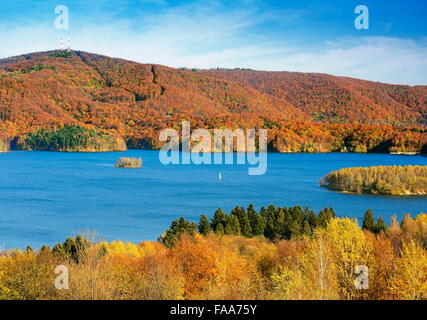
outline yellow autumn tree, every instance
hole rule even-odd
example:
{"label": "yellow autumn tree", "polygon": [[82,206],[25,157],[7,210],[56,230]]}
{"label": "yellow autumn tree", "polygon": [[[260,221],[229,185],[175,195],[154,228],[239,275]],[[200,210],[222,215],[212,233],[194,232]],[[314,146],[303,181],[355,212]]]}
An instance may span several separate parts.
{"label": "yellow autumn tree", "polygon": [[331,247],[339,288],[339,294],[342,299],[358,299],[363,298],[367,294],[366,290],[358,288],[355,282],[358,278],[357,267],[368,268],[372,265],[372,260],[371,255],[372,251],[372,247],[370,243],[366,241],[365,234],[359,227],[356,219],[344,218],[336,218],[331,220],[325,229],[319,229],[319,235],[316,237],[323,237]]}
{"label": "yellow autumn tree", "polygon": [[42,254],[36,256],[32,251],[27,251],[13,250],[12,252],[0,253],[0,299],[13,300],[30,300],[55,298],[58,291],[54,286],[54,275],[53,271],[55,266],[59,263],[55,256]]}
{"label": "yellow autumn tree", "polygon": [[[291,256],[284,260],[284,264],[271,277],[273,288],[276,298],[280,299],[311,300],[336,299],[340,296],[338,296],[335,266],[330,244],[326,241],[323,234],[318,234],[313,238],[305,237],[297,241],[297,250],[293,250],[289,252]],[[293,243],[298,240],[292,240]]]}
{"label": "yellow autumn tree", "polygon": [[338,297],[337,269],[334,262],[334,257],[333,248],[325,237],[325,233],[318,232],[313,239],[310,239],[307,243],[306,249],[302,251],[297,255],[304,280],[304,287],[302,288],[305,292],[305,299],[313,299],[317,300],[332,299],[337,299]]}
{"label": "yellow autumn tree", "polygon": [[247,299],[256,299],[265,298],[263,287],[263,282],[257,269],[257,261],[256,254],[261,252],[268,251],[270,247],[274,248],[274,245],[267,243],[265,239],[248,239],[241,236],[230,236],[224,237],[214,234],[210,234],[205,240],[205,246],[213,249],[217,254],[215,257],[216,273],[215,277],[210,281],[206,285],[197,298],[204,299],[215,299],[219,296],[226,300]]}
{"label": "yellow autumn tree", "polygon": [[400,257],[395,261],[392,276],[389,283],[389,293],[391,299],[408,300],[427,299],[427,255],[425,250],[418,244],[414,241],[410,241],[409,243],[405,243],[403,246]]}
{"label": "yellow autumn tree", "polygon": [[183,275],[185,280],[184,289],[184,293],[187,298],[199,295],[206,287],[208,283],[216,277],[218,272],[217,268],[216,259],[218,253],[213,248],[206,245],[206,239],[199,235],[197,235],[193,238],[185,235],[180,239],[175,247],[170,250],[170,257],[175,261]]}
{"label": "yellow autumn tree", "polygon": [[369,286],[367,299],[378,300],[387,299],[388,293],[388,286],[396,257],[396,254],[394,249],[392,240],[390,239],[383,233],[377,235],[370,233],[372,232],[365,231],[365,235],[367,240],[371,245],[373,249],[372,256],[374,262],[370,265],[369,272]]}

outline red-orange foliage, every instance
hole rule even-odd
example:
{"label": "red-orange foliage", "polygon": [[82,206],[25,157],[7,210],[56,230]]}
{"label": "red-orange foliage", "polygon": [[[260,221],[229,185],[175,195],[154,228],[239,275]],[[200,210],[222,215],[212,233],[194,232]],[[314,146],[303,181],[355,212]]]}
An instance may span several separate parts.
{"label": "red-orange foliage", "polygon": [[[268,128],[271,146],[279,151],[338,151],[344,147],[356,152],[377,151],[420,151],[426,140],[426,134],[423,128],[427,112],[427,86],[414,87],[391,85],[326,75],[282,72],[262,72],[247,70],[196,70],[176,69],[158,65],[143,64],[82,52],[75,52],[69,57],[56,57],[47,52],[26,55],[0,60],[0,134],[11,138],[26,132],[42,128],[55,130],[66,124],[77,124],[88,127],[97,127],[122,135],[130,147],[143,148],[159,148],[158,130],[168,127],[179,129],[182,120],[190,120],[193,127],[218,128]],[[418,128],[400,128],[391,126],[415,126]]]}

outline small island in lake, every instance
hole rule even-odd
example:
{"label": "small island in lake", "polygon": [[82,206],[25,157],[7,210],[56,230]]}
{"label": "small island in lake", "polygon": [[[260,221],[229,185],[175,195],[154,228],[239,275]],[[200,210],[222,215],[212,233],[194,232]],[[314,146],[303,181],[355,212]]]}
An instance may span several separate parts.
{"label": "small island in lake", "polygon": [[343,168],[329,173],[320,181],[320,185],[336,191],[348,192],[362,194],[362,193],[373,194],[408,196],[423,196],[427,195],[427,166],[414,166],[408,165],[406,166],[387,166],[363,167]]}
{"label": "small island in lake", "polygon": [[122,157],[116,162],[115,167],[122,168],[141,168],[143,162],[141,158],[134,158],[126,157]]}

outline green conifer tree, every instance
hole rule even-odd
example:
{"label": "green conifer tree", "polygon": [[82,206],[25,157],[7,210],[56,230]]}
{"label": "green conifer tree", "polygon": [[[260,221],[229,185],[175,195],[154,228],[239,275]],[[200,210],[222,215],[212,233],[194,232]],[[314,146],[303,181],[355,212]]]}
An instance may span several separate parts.
{"label": "green conifer tree", "polygon": [[251,227],[253,229],[255,222],[257,212],[256,212],[254,207],[253,204],[250,204],[247,209],[247,213],[249,221],[250,221]]}
{"label": "green conifer tree", "polygon": [[233,214],[231,214],[228,218],[227,223],[225,229],[225,234],[230,235],[230,234],[235,235],[239,235],[241,234],[240,225],[238,218]]}
{"label": "green conifer tree", "polygon": [[220,208],[215,211],[212,221],[212,228],[216,233],[219,226],[220,225],[222,225],[223,229],[225,229],[225,227],[227,220],[227,215],[223,212],[221,208]]}
{"label": "green conifer tree", "polygon": [[216,229],[215,232],[216,233],[219,235],[223,235],[225,234],[225,230],[222,224],[219,224]]}
{"label": "green conifer tree", "polygon": [[167,247],[173,247],[176,243],[180,236],[184,234],[194,235],[198,226],[193,222],[189,222],[182,217],[177,220],[173,221],[170,228],[167,230],[160,236],[159,241]]}
{"label": "green conifer tree", "polygon": [[312,233],[312,231],[310,225],[306,219],[303,223],[302,232],[303,236],[304,235],[310,236]]}
{"label": "green conifer tree", "polygon": [[377,234],[382,232],[386,232],[387,231],[387,227],[382,217],[380,216],[377,221],[375,227],[375,233],[377,233]]}
{"label": "green conifer tree", "polygon": [[375,222],[373,213],[371,209],[368,209],[365,213],[363,220],[362,227],[363,229],[368,230],[372,232],[375,232]]}
{"label": "green conifer tree", "polygon": [[264,235],[265,229],[266,228],[264,219],[259,212],[255,215],[255,219],[252,228],[253,236],[260,236]]}
{"label": "green conifer tree", "polygon": [[328,224],[330,219],[334,218],[336,216],[334,210],[331,208],[324,208],[319,212],[318,219],[318,226],[321,227],[325,228]]}
{"label": "green conifer tree", "polygon": [[206,215],[201,215],[200,220],[198,225],[198,229],[199,233],[206,236],[208,234],[212,231],[210,225],[209,221]]}

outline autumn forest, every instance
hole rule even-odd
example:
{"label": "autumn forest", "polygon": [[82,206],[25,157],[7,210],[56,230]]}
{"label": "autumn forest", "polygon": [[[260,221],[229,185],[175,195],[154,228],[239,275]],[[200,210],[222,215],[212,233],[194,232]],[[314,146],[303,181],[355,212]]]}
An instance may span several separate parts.
{"label": "autumn forest", "polygon": [[[388,228],[380,217],[376,220],[369,209],[364,216],[362,229],[354,218],[336,218],[332,208],[326,208],[317,215],[312,211],[298,206],[290,208],[269,206],[257,212],[251,205],[246,208],[237,207],[227,215],[219,208],[210,221],[203,215],[198,226],[182,218],[173,222],[170,228],[159,238],[159,242],[144,242],[137,244],[120,241],[94,241],[93,237],[78,236],[57,244],[52,248],[45,246],[36,251],[29,247],[25,250],[10,250],[0,256],[0,299],[220,299],[370,299],[427,299],[427,267],[427,214],[421,214],[412,219],[408,214],[400,223],[393,217]],[[57,290],[52,283],[56,275],[53,271],[57,265],[65,265],[70,271],[70,285],[68,290]],[[357,265],[369,269],[369,284],[365,287],[359,288],[355,285]]]}
{"label": "autumn forest", "polygon": [[[189,120],[194,127],[213,128],[269,128],[269,150],[283,152],[365,152],[418,153],[426,150],[427,134],[425,130],[427,107],[427,86],[417,86],[391,85],[328,75],[285,72],[266,72],[240,69],[232,70],[218,69],[212,70],[176,69],[158,65],[141,64],[79,51],[53,51],[36,53],[0,60],[0,114],[1,150],[7,151],[10,147],[28,149],[32,147],[24,140],[44,135],[39,130],[50,132],[59,130],[68,125],[78,126],[91,130],[100,130],[119,144],[125,142],[128,148],[155,149],[160,147],[158,137],[159,130],[166,128],[180,129],[181,120]],[[68,148],[58,145],[57,150]],[[86,146],[89,150],[100,147]],[[51,151],[52,145],[46,146]]]}
{"label": "autumn forest", "polygon": [[[316,73],[270,72],[247,69],[190,69],[138,63],[80,51],[56,51],[24,54],[0,60],[0,153],[12,150],[78,152],[124,151],[128,149],[160,149],[159,132],[167,127],[180,131],[182,120],[190,121],[193,128],[220,129],[268,129],[268,152],[311,153],[345,152],[364,153],[427,154],[427,86],[394,85]],[[179,217],[154,241],[135,243],[123,241],[104,241],[89,233],[69,238],[50,247],[0,250],[0,299],[187,299],[237,299],[241,300],[328,299],[358,300],[427,299],[427,214],[394,216],[388,222],[367,208],[362,222],[350,217],[337,216],[333,208],[337,200],[318,212],[302,206],[282,207],[271,205],[257,209],[252,205],[236,207],[227,213],[220,209],[200,217],[199,223]],[[407,166],[347,167],[327,173],[313,188],[326,187],[334,191],[361,194],[396,196],[425,196],[427,191],[427,165]],[[83,176],[83,168],[96,162],[86,182],[98,188],[92,194],[96,206],[106,190],[105,185],[114,185],[119,206],[102,203],[102,210],[119,210],[126,199],[136,199],[126,188],[143,187],[160,195],[154,175],[134,177],[133,173],[144,173],[143,159],[139,155],[119,158],[116,163],[99,164],[97,159],[86,162],[74,172],[71,164],[78,158],[66,159],[70,179]],[[53,284],[56,275],[52,272],[58,264],[70,269],[70,289],[58,291]],[[360,289],[355,284],[357,266],[369,269],[369,286]],[[43,199],[29,199],[22,207],[45,208],[50,204],[57,211],[56,202]],[[187,196],[185,190],[170,200],[174,207]],[[177,188],[168,175],[167,190]],[[103,171],[114,172],[113,184]],[[32,207],[30,201],[47,201]],[[102,171],[99,186],[96,174]],[[4,155],[22,154],[26,152],[13,152]]]}

